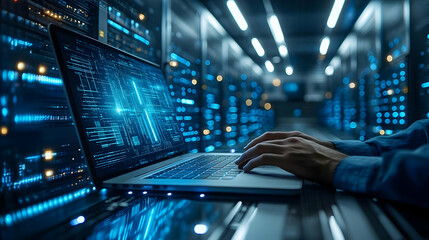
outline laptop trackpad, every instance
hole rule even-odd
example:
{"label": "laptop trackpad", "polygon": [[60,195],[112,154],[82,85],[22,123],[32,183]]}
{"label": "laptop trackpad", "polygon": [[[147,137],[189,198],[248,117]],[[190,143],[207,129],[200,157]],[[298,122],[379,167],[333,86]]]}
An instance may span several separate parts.
{"label": "laptop trackpad", "polygon": [[267,177],[285,178],[289,179],[292,178],[290,177],[295,178],[295,175],[280,168],[275,166],[260,166],[262,167],[258,167],[250,171],[249,174],[260,175]]}

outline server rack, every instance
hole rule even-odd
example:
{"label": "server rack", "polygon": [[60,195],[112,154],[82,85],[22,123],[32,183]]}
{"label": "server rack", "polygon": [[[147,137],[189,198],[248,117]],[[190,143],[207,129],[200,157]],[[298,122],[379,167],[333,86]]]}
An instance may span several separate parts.
{"label": "server rack", "polygon": [[200,112],[201,108],[201,59],[202,49],[200,32],[201,14],[194,8],[190,2],[186,1],[182,2],[172,1],[169,2],[168,33],[166,45],[167,53],[166,51],[167,60],[165,69],[172,97],[176,105],[177,119],[180,125],[184,138],[188,145],[191,152],[198,152],[200,148],[201,134],[200,124],[201,124]]}
{"label": "server rack", "polygon": [[225,40],[226,47],[224,52],[227,56],[226,64],[225,65],[226,71],[223,88],[224,99],[222,104],[224,108],[224,135],[225,143],[229,148],[237,144],[239,136],[240,136],[239,131],[239,122],[240,104],[242,101],[239,95],[240,90],[240,86],[242,79],[244,73],[243,73],[240,59],[244,58],[243,57],[243,53],[236,43],[231,40]]}
{"label": "server rack", "polygon": [[[83,191],[84,195],[86,191],[92,189],[89,177],[75,133],[63,90],[62,83],[47,32],[48,23],[60,24],[92,37],[97,37],[98,21],[98,4],[91,1],[45,1],[41,2],[25,1],[1,1],[1,16],[0,27],[1,43],[0,70],[1,74],[0,93],[2,113],[0,117],[1,127],[1,149],[0,154],[2,161],[0,168],[3,174],[0,192],[2,198],[10,204],[0,206],[0,212],[7,211],[32,204],[51,197],[66,194],[67,198],[65,202],[69,201],[68,194]],[[52,206],[43,205],[34,209],[28,207],[12,217],[18,218],[36,213]],[[76,197],[72,194],[70,200]]]}
{"label": "server rack", "polygon": [[223,45],[222,41],[226,34],[218,28],[215,22],[209,21],[209,17],[205,17],[202,22],[203,26],[202,30],[203,42],[203,57],[202,96],[202,131],[203,135],[201,145],[202,152],[210,152],[223,145],[222,113],[223,109],[222,108],[223,83],[224,73],[222,68],[224,58],[222,52]]}
{"label": "server rack", "polygon": [[414,112],[410,112],[410,116],[414,120],[418,119],[429,118],[429,18],[428,14],[429,8],[429,2],[422,0],[410,0],[410,8],[412,13],[410,21],[410,41],[411,45],[409,61],[409,73],[410,81],[414,81],[410,85],[410,92],[415,92],[416,94],[410,95],[410,99],[414,104],[416,110]]}
{"label": "server rack", "polygon": [[[408,106],[413,99],[409,97],[409,88],[413,86],[409,81],[409,69],[410,38],[409,23],[410,15],[409,0],[396,0],[394,1],[372,1],[366,8],[356,23],[352,31],[340,47],[337,57],[341,59],[342,70],[334,69],[334,75],[328,78],[335,78],[338,71],[342,71],[342,82],[338,84],[338,88],[333,94],[333,99],[328,101],[325,105],[325,114],[331,107],[331,115],[326,115],[328,125],[348,132],[362,140],[378,135],[389,135],[408,126],[412,120]],[[335,115],[341,104],[342,113]],[[342,99],[336,95],[343,95]],[[340,117],[341,123],[337,124]]]}

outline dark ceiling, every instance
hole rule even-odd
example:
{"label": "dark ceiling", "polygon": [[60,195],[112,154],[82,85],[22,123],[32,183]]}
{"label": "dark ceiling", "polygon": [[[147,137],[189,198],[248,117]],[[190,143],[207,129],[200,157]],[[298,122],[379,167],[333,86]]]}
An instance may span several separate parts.
{"label": "dark ceiling", "polygon": [[[326,59],[332,58],[341,43],[349,32],[368,1],[366,0],[346,0],[340,16],[336,26],[331,32],[327,29],[326,24],[328,17],[335,0],[270,0],[274,11],[277,16],[281,25],[289,53],[290,64],[294,67],[294,72],[302,74],[311,70],[317,65],[319,57],[319,48],[322,37],[326,34],[331,38],[331,42]],[[241,31],[228,10],[226,4],[226,0],[201,0],[208,9],[225,29],[254,61],[262,67],[267,59],[273,62],[276,73],[280,74],[284,74],[284,69],[289,63],[283,59],[277,64],[271,60],[276,56],[280,57],[277,47],[267,22],[267,15],[264,7],[263,0],[235,0],[249,26],[245,32]],[[264,57],[259,57],[251,44],[251,38],[257,37],[264,48],[266,53]],[[327,61],[321,62],[323,66],[327,65]]]}

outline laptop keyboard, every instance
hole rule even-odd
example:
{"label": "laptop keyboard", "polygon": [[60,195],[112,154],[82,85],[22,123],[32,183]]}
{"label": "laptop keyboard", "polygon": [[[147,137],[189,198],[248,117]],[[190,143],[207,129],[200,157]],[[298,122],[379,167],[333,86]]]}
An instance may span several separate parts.
{"label": "laptop keyboard", "polygon": [[230,180],[234,179],[237,175],[241,173],[242,171],[238,169],[234,161],[238,156],[214,155],[203,155],[198,157],[156,173],[144,178],[147,179],[198,179],[221,180]]}

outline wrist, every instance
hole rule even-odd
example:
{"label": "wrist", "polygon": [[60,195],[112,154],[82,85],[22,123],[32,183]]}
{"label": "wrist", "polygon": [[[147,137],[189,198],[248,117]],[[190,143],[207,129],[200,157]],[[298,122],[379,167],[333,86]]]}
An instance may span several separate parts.
{"label": "wrist", "polygon": [[336,170],[338,166],[344,159],[348,157],[348,155],[338,152],[331,157],[333,158],[329,162],[327,168],[327,173],[328,179],[326,180],[327,184],[333,186],[334,175]]}

